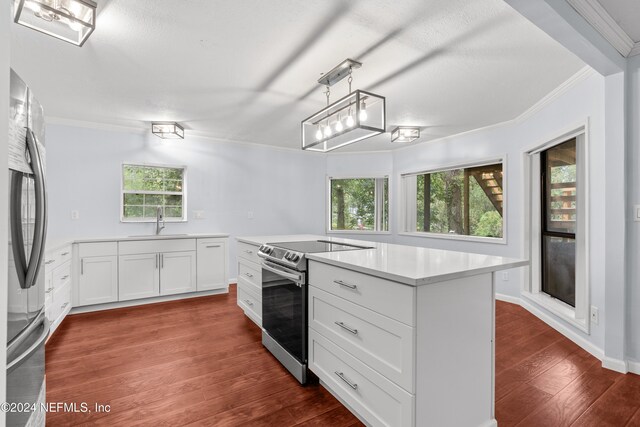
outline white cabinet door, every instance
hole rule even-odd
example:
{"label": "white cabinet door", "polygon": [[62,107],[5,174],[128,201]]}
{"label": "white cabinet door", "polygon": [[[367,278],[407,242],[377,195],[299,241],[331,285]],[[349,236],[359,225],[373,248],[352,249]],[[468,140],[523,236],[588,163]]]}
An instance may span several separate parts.
{"label": "white cabinet door", "polygon": [[228,288],[227,277],[227,249],[225,240],[203,239],[198,239],[197,252],[197,290],[199,291]]}
{"label": "white cabinet door", "polygon": [[118,300],[118,260],[116,255],[104,256],[87,257],[81,258],[80,274],[78,282],[78,299],[79,305],[87,305],[114,302]]}
{"label": "white cabinet door", "polygon": [[123,255],[119,256],[119,301],[121,301],[158,296],[160,294],[159,285],[159,254],[153,253],[151,254]]}
{"label": "white cabinet door", "polygon": [[196,251],[188,251],[184,252],[160,253],[160,295],[167,295],[190,292],[196,292]]}

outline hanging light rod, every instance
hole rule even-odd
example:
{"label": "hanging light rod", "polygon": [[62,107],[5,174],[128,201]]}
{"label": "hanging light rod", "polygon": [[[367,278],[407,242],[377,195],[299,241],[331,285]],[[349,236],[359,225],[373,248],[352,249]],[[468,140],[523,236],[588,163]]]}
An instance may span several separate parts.
{"label": "hanging light rod", "polygon": [[335,67],[330,71],[322,75],[322,76],[318,81],[318,83],[327,86],[331,86],[340,81],[349,75],[351,70],[359,68],[362,66],[362,63],[351,59],[347,59]]}

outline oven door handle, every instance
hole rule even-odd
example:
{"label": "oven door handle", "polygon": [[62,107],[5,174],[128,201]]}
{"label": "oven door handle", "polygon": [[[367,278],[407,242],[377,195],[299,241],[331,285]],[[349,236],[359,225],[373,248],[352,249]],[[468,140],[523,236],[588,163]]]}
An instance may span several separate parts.
{"label": "oven door handle", "polygon": [[304,284],[304,274],[300,273],[294,273],[286,271],[280,268],[275,264],[274,264],[265,260],[262,263],[262,267],[267,270],[276,274],[294,281],[299,284]]}

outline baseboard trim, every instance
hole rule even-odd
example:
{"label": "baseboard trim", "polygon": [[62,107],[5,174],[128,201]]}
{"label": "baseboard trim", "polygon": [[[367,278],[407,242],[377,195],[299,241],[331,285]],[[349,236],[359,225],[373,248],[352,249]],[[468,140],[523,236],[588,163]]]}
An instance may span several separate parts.
{"label": "baseboard trim", "polygon": [[231,278],[228,280],[228,284],[231,285],[237,284],[237,278]]}
{"label": "baseboard trim", "polygon": [[629,372],[640,373],[640,363],[634,362],[628,362],[623,360],[606,357],[603,350],[585,339],[562,323],[540,309],[526,299],[503,294],[496,293],[496,300],[507,302],[519,305],[537,317],[580,347],[601,361],[603,367],[618,372],[625,374]]}
{"label": "baseboard trim", "polygon": [[134,300],[117,302],[87,306],[76,307],[72,308],[69,315],[92,312],[96,311],[109,310],[128,307],[143,305],[180,300],[228,293],[228,287],[214,290],[164,296]]}

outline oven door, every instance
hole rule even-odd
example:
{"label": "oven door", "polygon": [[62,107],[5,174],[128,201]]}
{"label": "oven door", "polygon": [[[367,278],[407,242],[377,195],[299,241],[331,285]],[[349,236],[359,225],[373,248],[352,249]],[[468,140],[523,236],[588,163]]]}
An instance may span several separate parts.
{"label": "oven door", "polygon": [[307,346],[307,290],[305,274],[279,265],[266,260],[262,264],[262,311],[263,343],[302,384],[306,381]]}

